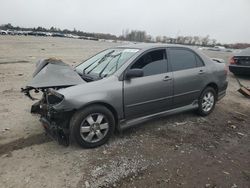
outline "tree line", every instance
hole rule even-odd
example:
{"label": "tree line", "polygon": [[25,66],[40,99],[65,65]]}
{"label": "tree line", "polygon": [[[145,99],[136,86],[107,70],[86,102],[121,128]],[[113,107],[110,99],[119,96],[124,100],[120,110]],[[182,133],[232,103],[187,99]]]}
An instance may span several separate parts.
{"label": "tree line", "polygon": [[107,39],[116,40],[118,39],[116,35],[101,33],[94,33],[84,32],[79,30],[73,29],[74,30],[65,29],[61,29],[53,26],[48,29],[40,26],[32,28],[28,28],[16,26],[13,26],[9,23],[7,24],[0,25],[0,29],[5,30],[10,30],[23,31],[27,31],[44,32],[57,33],[66,34],[79,35],[77,36],[91,37],[101,39]]}
{"label": "tree line", "polygon": [[243,48],[250,47],[250,44],[246,43],[227,44],[223,44],[219,43],[216,39],[211,39],[209,35],[205,36],[178,36],[175,38],[173,38],[165,36],[158,36],[154,37],[146,32],[147,31],[135,30],[128,30],[130,29],[123,30],[121,35],[119,36],[107,33],[95,33],[85,32],[75,29],[71,30],[67,29],[60,30],[62,29],[54,27],[53,26],[48,29],[40,26],[32,28],[27,28],[16,26],[14,26],[9,23],[0,26],[0,29],[4,30],[31,31],[48,32],[53,33],[70,34],[74,35],[87,37],[91,37],[99,39],[122,40],[140,42],[153,42],[162,43],[183,44],[187,45],[206,46],[212,47],[215,46],[224,46],[230,48]]}

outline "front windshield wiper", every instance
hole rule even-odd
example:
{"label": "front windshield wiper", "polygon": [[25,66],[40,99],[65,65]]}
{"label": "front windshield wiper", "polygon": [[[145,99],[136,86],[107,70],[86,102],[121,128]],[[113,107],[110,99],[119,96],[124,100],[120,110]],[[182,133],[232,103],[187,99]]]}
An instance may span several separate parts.
{"label": "front windshield wiper", "polygon": [[[104,67],[99,74],[99,77],[102,78],[101,76],[102,74],[109,64],[113,59],[111,59]],[[118,63],[121,56],[122,52],[119,53],[112,56],[110,56],[114,58],[118,56],[119,56],[119,57],[116,62],[115,65],[116,67]],[[107,75],[106,73],[104,77]],[[111,68],[111,70],[112,70],[112,69]]]}
{"label": "front windshield wiper", "polygon": [[[94,66],[90,71],[89,70],[87,74],[91,74],[89,73],[91,72],[97,67],[109,56],[111,55],[109,54],[111,54],[116,50],[112,50],[112,51],[104,55],[98,62],[96,66]],[[93,66],[93,63],[91,64],[86,68],[84,70],[85,73],[85,70],[91,66],[92,64]]]}
{"label": "front windshield wiper", "polygon": [[96,60],[85,68],[83,70],[83,75],[85,75],[85,70],[87,69],[97,61],[98,61],[98,59]]}

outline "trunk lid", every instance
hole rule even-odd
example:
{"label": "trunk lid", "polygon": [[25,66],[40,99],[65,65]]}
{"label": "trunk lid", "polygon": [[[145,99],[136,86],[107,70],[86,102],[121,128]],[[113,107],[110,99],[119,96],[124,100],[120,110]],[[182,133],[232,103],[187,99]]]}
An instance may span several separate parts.
{"label": "trunk lid", "polygon": [[250,56],[234,56],[234,60],[237,65],[250,66]]}
{"label": "trunk lid", "polygon": [[250,48],[247,48],[243,50],[239,53],[234,55],[236,56],[232,57],[234,58],[235,64],[245,66],[250,66]]}

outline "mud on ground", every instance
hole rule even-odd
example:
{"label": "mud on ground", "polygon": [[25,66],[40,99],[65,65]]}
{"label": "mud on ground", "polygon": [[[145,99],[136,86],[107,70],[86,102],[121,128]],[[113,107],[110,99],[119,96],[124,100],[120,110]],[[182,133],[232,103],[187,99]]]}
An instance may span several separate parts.
{"label": "mud on ground", "polygon": [[[38,59],[46,57],[55,57],[63,59],[67,63],[74,65],[103,49],[121,44],[72,39],[16,36],[0,36],[0,134],[0,187],[140,187],[250,187],[250,101],[242,96],[237,92],[238,86],[233,76],[229,74],[229,85],[227,96],[217,104],[215,110],[210,116],[203,118],[192,112],[183,113],[150,121],[127,130],[121,134],[117,134],[105,145],[95,149],[82,149],[75,145],[68,147],[61,146],[45,135],[37,116],[33,116],[28,112],[32,102],[20,93],[20,89],[30,78],[34,68],[34,64]],[[228,53],[204,51],[211,57],[223,58],[226,62],[232,54]],[[250,86],[250,78],[240,78],[245,85]]]}

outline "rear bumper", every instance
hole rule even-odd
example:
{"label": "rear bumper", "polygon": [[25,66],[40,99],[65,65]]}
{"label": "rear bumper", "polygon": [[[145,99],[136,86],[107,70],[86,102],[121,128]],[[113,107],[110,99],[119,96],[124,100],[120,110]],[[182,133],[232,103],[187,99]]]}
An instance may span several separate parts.
{"label": "rear bumper", "polygon": [[249,75],[250,75],[250,66],[236,65],[229,65],[229,68],[230,72],[234,73],[234,74]]}
{"label": "rear bumper", "polygon": [[228,86],[228,81],[225,81],[224,85],[222,86],[218,93],[217,101],[218,100],[219,100],[223,98],[226,94],[226,90]]}

